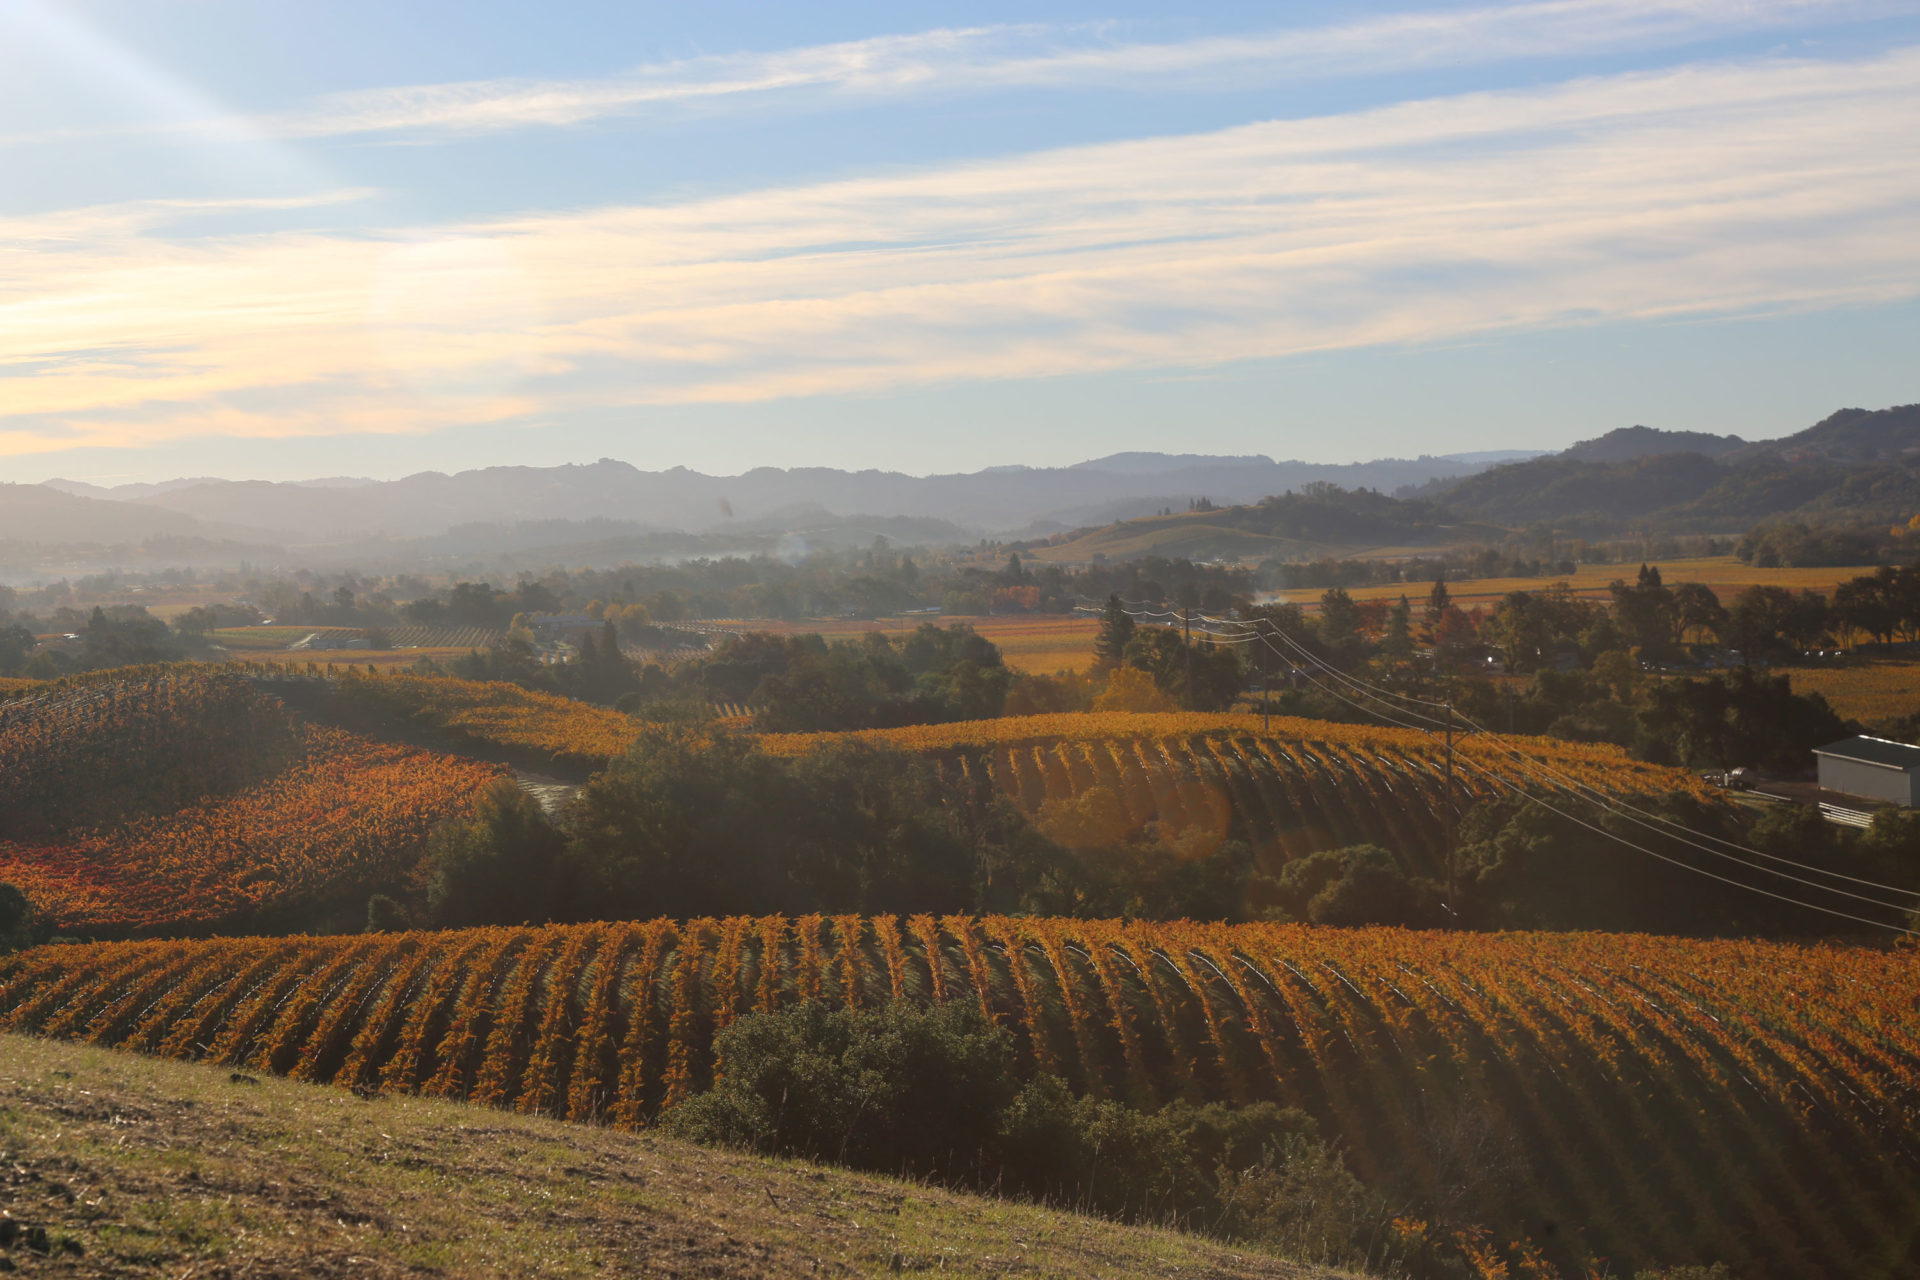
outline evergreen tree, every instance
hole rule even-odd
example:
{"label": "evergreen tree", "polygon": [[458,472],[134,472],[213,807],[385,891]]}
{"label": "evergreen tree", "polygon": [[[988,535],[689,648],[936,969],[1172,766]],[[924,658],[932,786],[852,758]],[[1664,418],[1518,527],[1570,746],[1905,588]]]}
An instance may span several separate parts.
{"label": "evergreen tree", "polygon": [[1424,613],[1424,618],[1428,635],[1432,637],[1437,634],[1451,602],[1443,575],[1436,578],[1427,600]]}
{"label": "evergreen tree", "polygon": [[1407,596],[1403,593],[1396,604],[1390,607],[1387,614],[1382,649],[1384,655],[1397,660],[1403,660],[1411,656],[1413,652],[1411,621],[1411,607]]}
{"label": "evergreen tree", "polygon": [[1103,615],[1101,629],[1095,645],[1098,666],[1109,668],[1119,664],[1134,633],[1136,625],[1117,595],[1110,595]]}

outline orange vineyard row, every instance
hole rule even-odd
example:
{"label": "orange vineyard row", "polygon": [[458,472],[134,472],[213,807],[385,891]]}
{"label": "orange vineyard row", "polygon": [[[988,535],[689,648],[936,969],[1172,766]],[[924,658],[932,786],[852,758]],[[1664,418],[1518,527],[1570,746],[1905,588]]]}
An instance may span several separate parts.
{"label": "orange vineyard row", "polygon": [[[1191,855],[1210,853],[1237,827],[1269,864],[1344,845],[1375,843],[1430,862],[1441,854],[1447,798],[1444,747],[1436,738],[1414,731],[1275,717],[1268,735],[1259,716],[1180,713],[1071,713],[875,731],[858,736],[933,755],[952,781],[971,782],[981,770],[994,787],[1036,818],[1045,832],[1070,848],[1106,848],[1152,825],[1162,841]],[[1494,778],[1525,782],[1543,770],[1610,794],[1708,793],[1688,772],[1631,761],[1618,749],[1519,736],[1460,738],[1452,792],[1460,805],[1501,791]],[[841,735],[793,734],[762,737],[769,752],[792,755],[816,749]]]}
{"label": "orange vineyard row", "polygon": [[394,673],[372,674],[346,667],[338,684],[345,696],[477,744],[489,745],[569,764],[592,766],[625,752],[637,733],[634,718],[613,709],[523,688],[513,684]]}
{"label": "orange vineyard row", "polygon": [[497,766],[362,738],[333,729],[313,727],[299,731],[299,757],[281,772],[231,793],[206,798],[177,810],[33,843],[0,841],[0,880],[24,891],[41,923],[64,933],[101,934],[199,930],[254,921],[276,910],[334,904],[363,905],[369,891],[402,883],[414,872],[427,835],[439,821],[463,809],[504,770]]}
{"label": "orange vineyard row", "polygon": [[959,1000],[1007,1028],[1029,1070],[1058,1072],[1078,1089],[1150,1107],[1173,1097],[1277,1101],[1307,1110],[1366,1180],[1408,1188],[1429,1201],[1465,1196],[1473,1213],[1509,1213],[1502,1229],[1535,1234],[1553,1222],[1573,1256],[1612,1256],[1627,1240],[1686,1241],[1698,1221],[1725,1224],[1718,1250],[1742,1275],[1792,1272],[1794,1260],[1822,1259],[1828,1274],[1879,1274],[1908,1248],[1920,1187],[1920,959],[1915,952],[1609,935],[1480,935],[1026,919],[808,917],[647,922],[398,935],[49,946],[0,961],[0,1027],[391,1092],[422,1092],[582,1120],[641,1126],[710,1080],[714,1033],[742,1014],[815,998],[840,1006]]}

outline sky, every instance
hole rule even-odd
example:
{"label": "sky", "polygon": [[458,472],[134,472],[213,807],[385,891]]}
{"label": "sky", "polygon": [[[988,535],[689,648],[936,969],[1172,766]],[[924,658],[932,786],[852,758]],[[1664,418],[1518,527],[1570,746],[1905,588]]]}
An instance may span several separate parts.
{"label": "sky", "polygon": [[766,464],[942,472],[1069,463],[1126,449],[1333,461],[1496,449],[1551,449],[1632,423],[1767,438],[1803,428],[1838,408],[1920,402],[1920,0],[1522,0],[1474,4],[682,4],[235,0],[0,0],[0,481],[369,476],[598,460],[730,474]]}

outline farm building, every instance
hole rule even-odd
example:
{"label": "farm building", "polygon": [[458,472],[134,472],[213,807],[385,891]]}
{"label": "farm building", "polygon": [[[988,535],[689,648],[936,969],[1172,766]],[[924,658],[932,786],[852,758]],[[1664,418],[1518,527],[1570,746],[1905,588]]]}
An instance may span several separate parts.
{"label": "farm building", "polygon": [[1816,749],[1819,784],[1823,789],[1913,807],[1920,796],[1920,747],[1870,736],[1856,736]]}

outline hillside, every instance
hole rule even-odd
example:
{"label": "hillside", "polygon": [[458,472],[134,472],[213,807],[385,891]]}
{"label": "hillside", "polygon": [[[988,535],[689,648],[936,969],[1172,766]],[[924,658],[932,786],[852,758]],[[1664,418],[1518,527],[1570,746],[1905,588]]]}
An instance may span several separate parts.
{"label": "hillside", "polygon": [[[616,1132],[403,1095],[369,1103],[343,1091],[5,1034],[0,1039],[1,1202],[21,1233],[0,1254],[29,1273],[89,1277],[461,1276],[468,1277],[885,1275],[930,1269],[957,1276],[1152,1277],[1167,1280],[1318,1280],[1331,1274],[1185,1236],[975,1198],[844,1171],[702,1149],[651,1135]],[[53,1257],[38,1260],[39,1231]]]}
{"label": "hillside", "polygon": [[487,468],[451,474],[425,472],[396,480],[345,484],[212,480],[133,485],[109,489],[63,481],[53,486],[18,486],[34,494],[0,492],[0,530],[8,529],[7,511],[30,501],[82,512],[103,501],[126,521],[171,532],[240,532],[303,545],[349,538],[434,538],[460,525],[633,519],[639,511],[654,530],[750,534],[772,525],[784,530],[879,523],[910,516],[923,535],[950,528],[1010,530],[1107,504],[1151,499],[1179,504],[1206,494],[1218,501],[1245,501],[1318,483],[1389,488],[1473,473],[1486,464],[1445,458],[1385,459],[1347,464],[1308,463],[1267,458],[1132,453],[1065,467],[996,467],[970,473],[918,476],[874,470],[756,468],[734,476],[712,476],[679,468],[648,472],[609,458],[587,465]]}
{"label": "hillside", "polygon": [[1796,434],[1775,440],[1741,444],[1736,438],[1630,429],[1585,442],[1556,455],[1510,464],[1457,480],[1438,481],[1415,491],[1467,517],[1514,527],[1547,524],[1564,531],[1603,535],[1627,527],[1726,532],[1764,521],[1793,518],[1846,523],[1902,523],[1920,508],[1920,404],[1875,411],[1844,410]]}
{"label": "hillside", "polygon": [[257,927],[308,928],[363,920],[368,894],[412,889],[427,836],[442,819],[465,811],[482,790],[505,775],[501,767],[300,721],[252,683],[229,672],[183,667],[121,670],[29,688],[0,706],[0,879],[26,892],[44,926],[57,932],[101,936]]}
{"label": "hillside", "polygon": [[[1920,1049],[1911,1013],[1920,979],[1915,951],[1591,934],[1468,934],[1267,925],[1235,926],[1017,918],[804,916],[341,937],[46,946],[0,962],[0,1028],[297,1076],[396,1099],[414,1092],[637,1127],[707,1084],[714,1030],[744,1012],[811,1000],[868,1006],[892,1000],[973,1002],[1015,1036],[1026,1071],[1058,1074],[1077,1090],[1135,1099],[1271,1100],[1301,1109],[1344,1152],[1354,1174],[1416,1218],[1484,1229],[1577,1275],[1601,1258],[1626,1275],[1654,1264],[1724,1260],[1741,1277],[1912,1275],[1920,1260],[1911,1211],[1920,1196]],[[394,1157],[400,1172],[452,1156],[443,1145],[421,1151],[394,1137],[359,1149]],[[132,1113],[132,1133],[182,1138],[145,1107]],[[554,1163],[580,1164],[555,1130]],[[483,1139],[513,1124],[471,1122]]]}
{"label": "hillside", "polygon": [[[1446,792],[1442,749],[1430,735],[1402,729],[1277,717],[1191,713],[1065,713],[841,734],[769,734],[759,740],[770,754],[812,751],[843,737],[863,738],[933,755],[955,794],[968,794],[978,778],[1012,801],[1047,835],[1069,849],[1107,849],[1147,833],[1188,857],[1206,856],[1231,837],[1247,843],[1260,869],[1277,875],[1287,863],[1320,851],[1370,842],[1390,850],[1419,874],[1443,874]],[[1617,748],[1543,738],[1478,736],[1460,741],[1454,793],[1462,806],[1499,795],[1520,773],[1514,754],[1610,795],[1706,794],[1696,776],[1681,770],[1632,761]]]}
{"label": "hillside", "polygon": [[109,544],[135,542],[159,536],[192,534],[200,529],[199,523],[189,515],[143,505],[69,493],[43,485],[0,484],[0,542],[11,541],[35,544]]}
{"label": "hillside", "polygon": [[1677,453],[1693,453],[1708,457],[1718,457],[1742,447],[1745,443],[1739,436],[1687,431],[1668,431],[1637,425],[1616,429],[1596,438],[1578,442],[1560,453],[1559,457],[1587,461],[1619,462],[1647,456]]}
{"label": "hillside", "polygon": [[1138,518],[1022,546],[1037,559],[1073,563],[1125,559],[1148,555],[1196,559],[1312,558],[1381,547],[1434,547],[1499,538],[1503,530],[1466,523],[1446,508],[1426,500],[1394,498],[1372,490],[1349,490],[1318,484],[1302,492],[1273,494],[1249,505],[1216,507]]}

